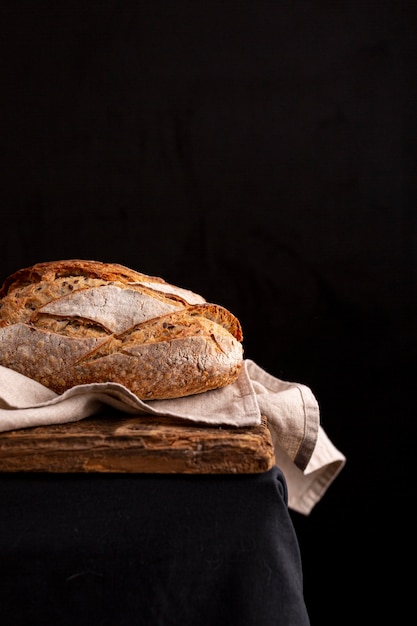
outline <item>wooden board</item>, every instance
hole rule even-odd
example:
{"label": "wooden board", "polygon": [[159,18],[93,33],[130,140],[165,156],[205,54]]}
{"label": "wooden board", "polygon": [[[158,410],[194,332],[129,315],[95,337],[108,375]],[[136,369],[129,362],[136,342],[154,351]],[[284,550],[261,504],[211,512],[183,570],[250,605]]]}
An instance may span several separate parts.
{"label": "wooden board", "polygon": [[269,470],[274,465],[274,452],[270,433],[265,419],[259,426],[238,428],[229,426],[220,427],[196,425],[180,420],[150,416],[129,416],[118,414],[96,416],[68,424],[22,429],[0,433],[0,472],[100,472],[217,474],[222,473],[258,473]]}

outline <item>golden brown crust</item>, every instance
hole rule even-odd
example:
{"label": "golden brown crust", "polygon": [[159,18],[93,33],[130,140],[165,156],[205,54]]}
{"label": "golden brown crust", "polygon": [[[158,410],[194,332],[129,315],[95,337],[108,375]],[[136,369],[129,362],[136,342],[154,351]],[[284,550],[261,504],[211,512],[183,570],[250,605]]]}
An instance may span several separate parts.
{"label": "golden brown crust", "polygon": [[224,307],[206,302],[200,295],[172,285],[160,278],[143,274],[120,265],[75,259],[71,260],[40,263],[16,272],[6,280],[0,290],[0,364],[30,377],[59,393],[75,385],[110,381],[119,382],[144,399],[159,399],[185,396],[224,386],[236,380],[243,362],[242,331],[239,320]]}
{"label": "golden brown crust", "polygon": [[29,267],[18,270],[7,278],[0,289],[0,297],[4,296],[10,288],[15,289],[24,286],[29,283],[39,282],[43,280],[50,282],[60,277],[71,276],[82,276],[101,279],[109,281],[119,280],[122,282],[136,282],[145,279],[158,283],[166,282],[161,278],[148,276],[119,264],[113,263],[105,263],[97,261],[88,261],[77,259],[46,262],[41,262]]}

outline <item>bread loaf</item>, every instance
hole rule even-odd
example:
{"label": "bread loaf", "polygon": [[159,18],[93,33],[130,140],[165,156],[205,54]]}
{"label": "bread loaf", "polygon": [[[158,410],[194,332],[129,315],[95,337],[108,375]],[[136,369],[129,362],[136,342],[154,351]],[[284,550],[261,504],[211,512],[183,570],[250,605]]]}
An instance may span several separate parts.
{"label": "bread loaf", "polygon": [[242,330],[239,320],[224,307],[206,302],[203,297],[188,290],[171,285],[161,278],[143,274],[118,264],[74,259],[40,263],[18,271],[7,278],[0,289],[0,365],[13,369],[39,382],[58,393],[80,384],[111,382],[123,384],[140,398],[146,400],[182,397],[225,386],[237,379],[243,361]]}

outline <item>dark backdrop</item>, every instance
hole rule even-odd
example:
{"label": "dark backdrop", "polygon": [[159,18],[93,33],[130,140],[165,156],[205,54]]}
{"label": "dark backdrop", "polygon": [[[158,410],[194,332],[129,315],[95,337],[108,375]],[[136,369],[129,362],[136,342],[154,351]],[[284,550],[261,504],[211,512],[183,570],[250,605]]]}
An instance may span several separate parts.
{"label": "dark backdrop", "polygon": [[416,338],[416,2],[396,1],[263,1],[217,2],[170,1],[1,2],[1,221],[0,272],[2,276],[39,261],[74,257],[118,262],[202,293],[206,298],[230,308],[242,321],[246,355],[276,376],[310,385],[319,400],[323,425],[331,440],[348,456],[346,467],[308,519],[293,514],[303,556],[306,598],[314,625],[351,623],[408,604],[399,557],[409,559],[408,504],[415,492],[411,477],[415,409],[412,401]]}

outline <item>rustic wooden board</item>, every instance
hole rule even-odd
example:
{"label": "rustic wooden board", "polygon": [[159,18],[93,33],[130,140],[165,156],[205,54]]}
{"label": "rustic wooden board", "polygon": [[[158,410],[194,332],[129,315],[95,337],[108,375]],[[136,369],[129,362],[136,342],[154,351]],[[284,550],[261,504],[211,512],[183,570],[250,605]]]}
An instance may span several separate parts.
{"label": "rustic wooden board", "polygon": [[191,425],[185,421],[151,416],[129,416],[118,414],[96,416],[69,424],[29,428],[0,433],[0,472],[53,472],[58,473],[89,472],[164,473],[213,474],[224,473],[258,473],[269,470],[274,464],[274,453],[270,433],[265,419],[259,426],[238,428],[229,426],[216,427],[212,426]]}

